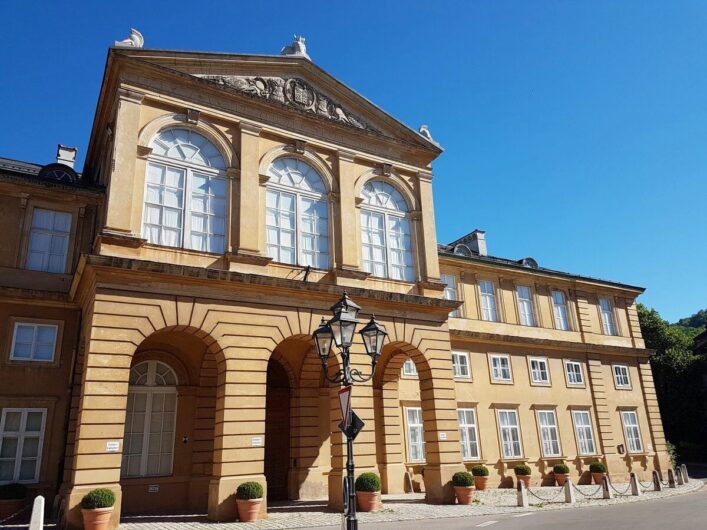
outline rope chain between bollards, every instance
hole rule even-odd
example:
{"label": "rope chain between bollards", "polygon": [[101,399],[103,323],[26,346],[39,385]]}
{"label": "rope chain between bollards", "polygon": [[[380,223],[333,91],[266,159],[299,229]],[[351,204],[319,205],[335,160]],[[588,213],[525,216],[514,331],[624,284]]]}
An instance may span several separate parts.
{"label": "rope chain between bollards", "polygon": [[617,495],[622,496],[627,496],[627,495],[631,488],[631,484],[629,483],[626,489],[622,492],[617,489],[613,484],[614,483],[609,482],[609,485],[611,488]]}
{"label": "rope chain between bollards", "polygon": [[588,494],[583,492],[580,488],[573,483],[572,482],[572,486],[575,491],[581,495],[586,498],[594,498],[594,496],[602,491],[603,487],[602,485],[599,485],[597,489],[593,492]]}
{"label": "rope chain between bollards", "polygon": [[655,490],[655,484],[651,481],[646,482],[648,483],[644,483],[637,478],[637,482],[644,492],[651,491]]}
{"label": "rope chain between bollards", "polygon": [[560,488],[558,492],[548,498],[544,498],[535,493],[534,491],[527,487],[527,491],[532,495],[539,500],[543,502],[551,502],[560,497],[564,492],[564,488]]}
{"label": "rope chain between bollards", "polygon": [[0,521],[0,525],[4,524],[5,522],[9,521],[27,510],[33,506],[31,505],[26,505],[25,507],[5,518],[1,520]]}

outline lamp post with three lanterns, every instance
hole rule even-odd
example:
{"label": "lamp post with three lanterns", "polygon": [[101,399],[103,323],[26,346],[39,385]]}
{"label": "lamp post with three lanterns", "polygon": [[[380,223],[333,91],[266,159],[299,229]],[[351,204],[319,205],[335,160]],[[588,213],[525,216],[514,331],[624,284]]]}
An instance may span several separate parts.
{"label": "lamp post with three lanterns", "polygon": [[[357,368],[351,368],[351,355],[350,351],[358,322],[357,317],[361,307],[354,303],[344,291],[342,298],[330,309],[334,315],[328,322],[323,318],[318,329],[314,331],[313,337],[322,366],[323,373],[328,382],[350,388],[355,383],[365,383],[373,377],[387,333],[384,326],[377,323],[374,314],[370,320],[360,331],[364,346],[371,361],[371,371],[367,375]],[[339,427],[346,436],[347,444],[347,473],[344,490],[346,494],[345,505],[346,530],[357,530],[356,504],[354,474],[353,441],[363,426],[362,422],[349,407],[345,417]],[[341,368],[333,374],[329,373],[328,364],[333,343],[340,350]]]}

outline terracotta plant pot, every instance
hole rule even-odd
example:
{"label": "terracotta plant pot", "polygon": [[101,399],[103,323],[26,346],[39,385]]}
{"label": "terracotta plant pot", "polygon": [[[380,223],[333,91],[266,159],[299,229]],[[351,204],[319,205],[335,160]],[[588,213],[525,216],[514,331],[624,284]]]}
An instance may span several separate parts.
{"label": "terracotta plant pot", "polygon": [[252,522],[258,520],[258,518],[262,501],[262,497],[257,499],[250,499],[246,500],[242,499],[237,499],[237,504],[239,520],[242,522]]}
{"label": "terracotta plant pot", "polygon": [[598,485],[602,485],[602,479],[605,474],[603,473],[591,473],[592,476],[595,484]]}
{"label": "terracotta plant pot", "polygon": [[525,484],[526,489],[530,486],[530,482],[531,476],[529,475],[517,475],[517,479]]}
{"label": "terracotta plant pot", "polygon": [[379,498],[380,492],[370,492],[356,491],[357,509],[362,512],[371,512],[379,510],[380,503]]}
{"label": "terracotta plant pot", "polygon": [[489,477],[487,476],[474,476],[474,485],[476,490],[482,491],[486,489],[487,482]]}
{"label": "terracotta plant pot", "polygon": [[474,496],[475,491],[475,487],[458,486],[454,486],[455,494],[457,500],[460,505],[468,505],[472,504]]}
{"label": "terracotta plant pot", "polygon": [[82,509],[83,522],[84,530],[108,530],[110,519],[113,511],[113,507],[107,507],[109,508]]}
{"label": "terracotta plant pot", "polygon": [[5,519],[16,513],[24,508],[25,504],[25,499],[10,499],[6,500],[0,500],[0,520]]}
{"label": "terracotta plant pot", "polygon": [[554,474],[555,478],[556,481],[558,486],[564,486],[566,482],[569,475],[567,474]]}

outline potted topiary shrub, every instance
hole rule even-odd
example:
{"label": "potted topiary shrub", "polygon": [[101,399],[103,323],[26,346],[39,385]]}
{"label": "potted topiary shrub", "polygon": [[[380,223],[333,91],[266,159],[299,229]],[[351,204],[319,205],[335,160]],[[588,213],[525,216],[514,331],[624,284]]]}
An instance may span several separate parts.
{"label": "potted topiary shrub", "polygon": [[562,463],[561,464],[557,464],[553,466],[553,473],[558,486],[564,486],[568,477],[570,470],[566,464]]}
{"label": "potted topiary shrub", "polygon": [[14,483],[12,484],[0,485],[0,520],[5,519],[18,512],[24,508],[27,494],[27,488],[21,484]]}
{"label": "potted topiary shrub", "polygon": [[480,464],[472,467],[471,472],[474,478],[475,489],[481,491],[485,490],[488,479],[489,473],[489,469],[484,465]]}
{"label": "potted topiary shrub", "polygon": [[380,498],[381,482],[379,476],[372,472],[366,472],[359,475],[355,482],[355,487],[358,509],[363,512],[369,512],[376,511],[380,504]]}
{"label": "potted topiary shrub", "polygon": [[531,470],[529,466],[525,464],[521,464],[514,467],[514,472],[518,480],[524,482],[526,488],[529,487],[530,481]]}
{"label": "potted topiary shrub", "polygon": [[600,485],[602,484],[602,479],[606,472],[607,471],[605,466],[601,461],[596,461],[591,463],[589,467],[592,476],[595,484]]}
{"label": "potted topiary shrub", "polygon": [[452,478],[452,483],[454,487],[456,498],[459,504],[466,505],[470,505],[473,500],[475,490],[473,486],[474,481],[473,476],[469,473],[465,471],[455,473]]}
{"label": "potted topiary shrub", "polygon": [[257,482],[252,481],[242,483],[237,487],[236,494],[236,498],[239,520],[243,522],[249,522],[256,521],[258,518],[263,497],[263,486]]}
{"label": "potted topiary shrub", "polygon": [[82,498],[81,504],[83,520],[83,525],[85,530],[107,530],[109,525],[110,520],[115,502],[115,494],[111,489],[105,488],[99,488],[91,491]]}

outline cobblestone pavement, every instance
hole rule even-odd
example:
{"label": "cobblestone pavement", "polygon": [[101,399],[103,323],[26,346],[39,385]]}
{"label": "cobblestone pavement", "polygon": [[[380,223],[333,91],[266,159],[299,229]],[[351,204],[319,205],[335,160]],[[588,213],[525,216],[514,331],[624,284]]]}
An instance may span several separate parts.
{"label": "cobblestone pavement", "polygon": [[[600,486],[577,486],[575,505],[565,504],[563,490],[557,487],[532,488],[529,492],[530,508],[521,508],[516,506],[516,491],[512,489],[495,489],[476,493],[477,502],[470,506],[452,505],[425,505],[423,494],[383,495],[383,509],[374,513],[358,513],[361,524],[476,516],[543,510],[548,510],[607,505],[650,500],[696,491],[704,485],[703,481],[694,479],[688,483],[673,489],[665,488],[662,492],[646,491],[640,496],[631,496],[629,484],[614,484],[616,492],[628,492],[609,500],[603,500]],[[328,511],[325,500],[290,503],[278,503],[269,507],[268,519],[250,523],[211,523],[203,515],[191,515],[124,517],[121,522],[121,530],[188,530],[195,529],[224,530],[229,527],[242,526],[252,530],[273,529],[308,528],[331,526],[340,526],[342,514]],[[644,483],[646,490],[652,490],[652,484]]]}

